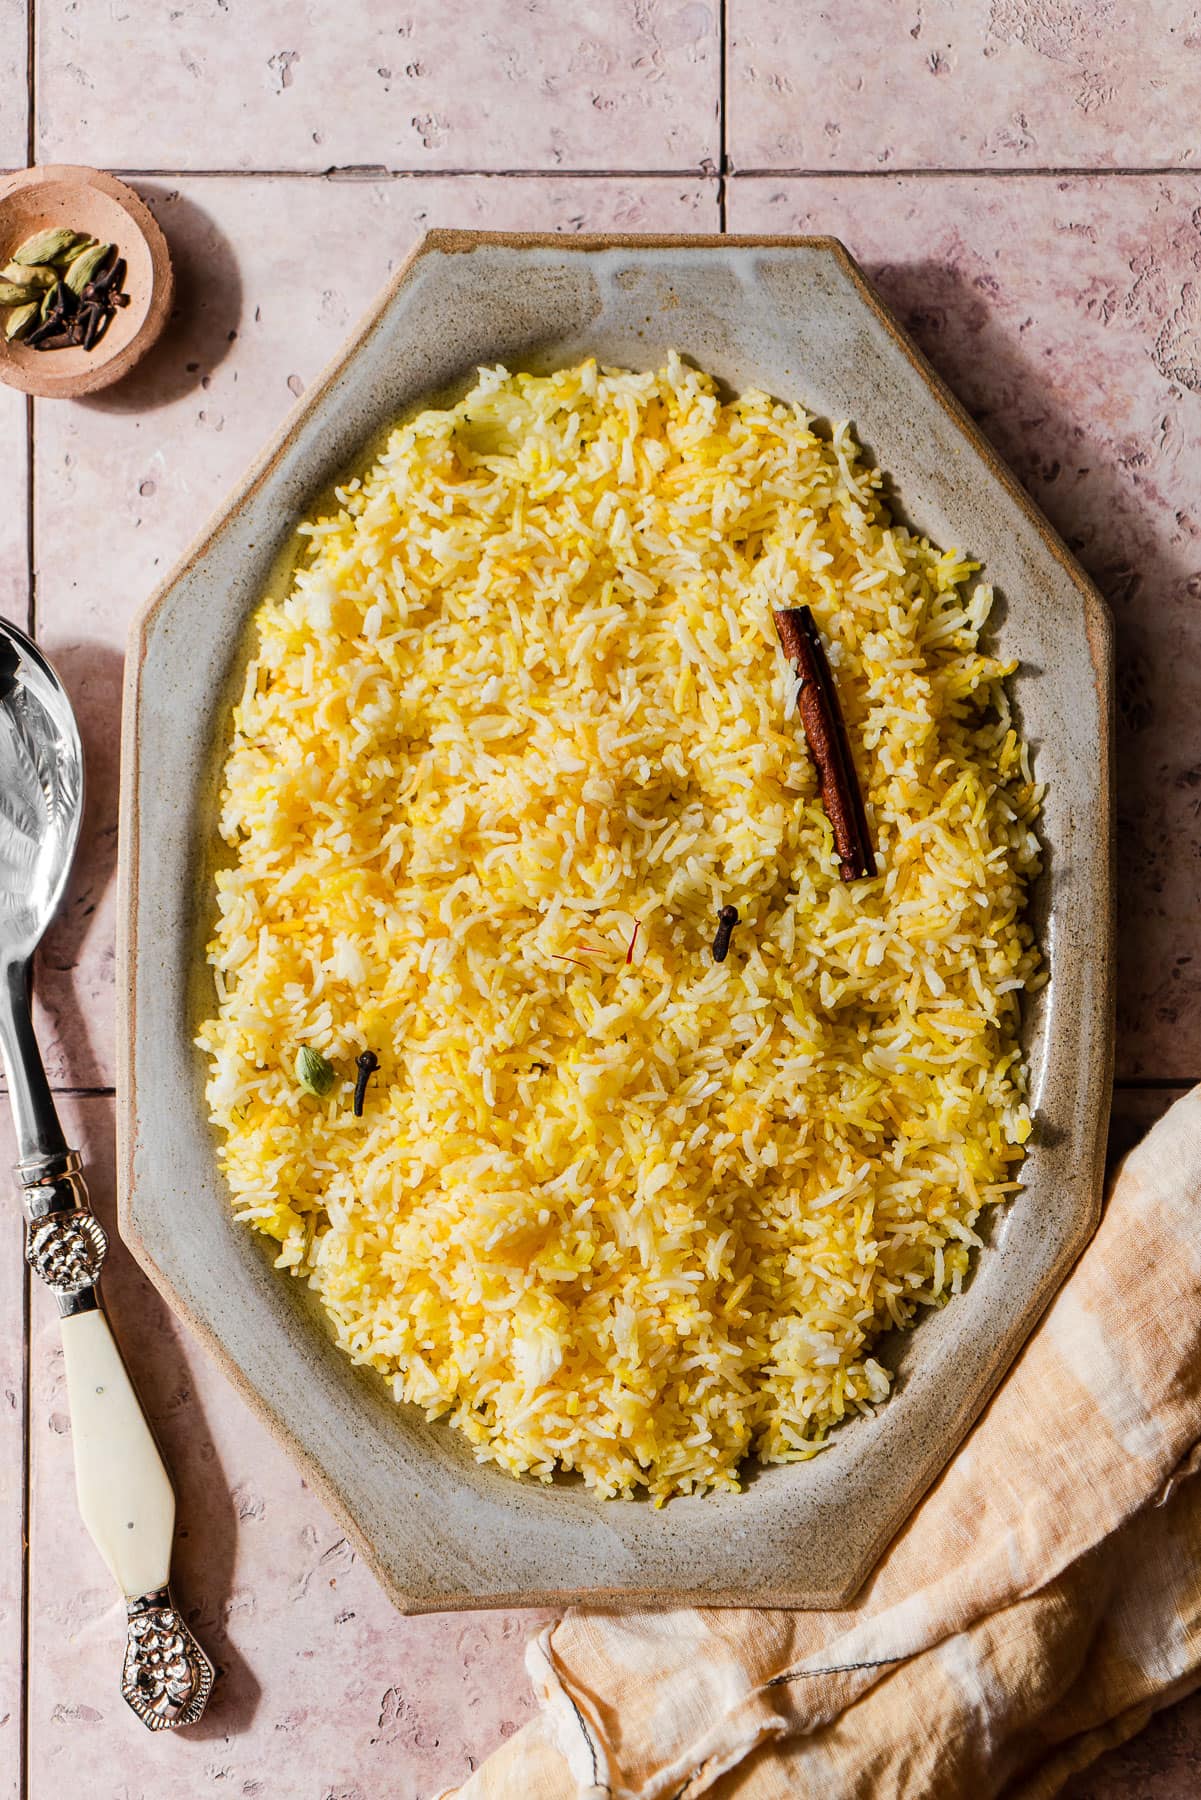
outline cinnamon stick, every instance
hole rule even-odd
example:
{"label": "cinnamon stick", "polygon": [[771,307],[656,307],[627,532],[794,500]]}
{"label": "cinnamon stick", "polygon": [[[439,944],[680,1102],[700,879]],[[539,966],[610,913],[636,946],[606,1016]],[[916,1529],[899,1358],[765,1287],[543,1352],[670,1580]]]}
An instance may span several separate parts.
{"label": "cinnamon stick", "polygon": [[773,619],[785,657],[800,679],[798,705],[809,748],[817,769],[820,796],[831,826],[842,879],[847,882],[875,876],[876,868],[865,811],[834,680],[818,629],[808,606],[791,609],[773,609]]}

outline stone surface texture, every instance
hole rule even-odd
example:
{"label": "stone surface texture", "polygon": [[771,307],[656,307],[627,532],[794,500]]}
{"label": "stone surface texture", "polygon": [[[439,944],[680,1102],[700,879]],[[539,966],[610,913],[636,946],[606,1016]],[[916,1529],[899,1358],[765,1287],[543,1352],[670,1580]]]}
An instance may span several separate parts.
{"label": "stone surface texture", "polygon": [[22,626],[26,623],[29,584],[27,403],[22,396],[7,388],[0,388],[0,445],[4,449],[5,469],[0,507],[0,613]]}
{"label": "stone surface texture", "polygon": [[23,0],[0,0],[0,170],[20,168],[27,162],[28,98],[27,87],[28,37],[26,7]]}
{"label": "stone surface texture", "polygon": [[405,6],[317,4],[299,8],[279,0],[240,10],[225,0],[196,0],[177,9],[47,4],[39,34],[37,141],[41,160],[90,160],[124,168],[321,170],[350,166],[392,170],[699,169],[719,155],[718,98],[719,0],[585,0],[569,7],[552,0],[508,0],[470,8],[423,0]]}
{"label": "stone surface texture", "polygon": [[884,171],[891,169],[1009,169],[1189,167],[1198,157],[1191,102],[1201,75],[1201,13],[1178,0],[1143,0],[1132,9],[1115,0],[861,0],[851,21],[844,9],[812,0],[798,6],[771,0],[729,0],[728,147],[735,170]]}
{"label": "stone surface texture", "polygon": [[[153,358],[125,384],[86,403],[32,406],[0,389],[0,612],[37,627],[80,707],[91,787],[80,866],[39,968],[39,1027],[70,1130],[87,1151],[97,1209],[111,1223],[115,801],[121,660],[128,623],[426,225],[689,231],[830,231],[841,236],[1108,595],[1118,621],[1121,898],[1119,1075],[1112,1143],[1120,1154],[1201,1068],[1201,677],[1201,511],[1196,478],[1201,422],[1201,195],[1193,104],[1201,74],[1201,8],[1176,0],[863,0],[852,16],[819,0],[607,0],[339,6],[185,0],[170,8],[0,0],[0,170],[26,162],[29,94],[37,157],[127,170],[163,222],[180,275],[177,315]],[[26,1288],[13,1203],[0,1278],[0,1800],[48,1800],[83,1777],[97,1800],[419,1800],[464,1775],[531,1710],[520,1651],[538,1616],[518,1613],[399,1619],[305,1484],[117,1247],[108,1286],[114,1317],[179,1484],[179,1599],[223,1670],[206,1723],[190,1736],[150,1740],[117,1698],[121,1608],[75,1512],[57,1327],[43,1293],[32,1294],[28,1363],[23,1340]],[[1073,1780],[1070,1800],[1193,1800],[1201,1757],[1201,1698],[1194,1697]]]}

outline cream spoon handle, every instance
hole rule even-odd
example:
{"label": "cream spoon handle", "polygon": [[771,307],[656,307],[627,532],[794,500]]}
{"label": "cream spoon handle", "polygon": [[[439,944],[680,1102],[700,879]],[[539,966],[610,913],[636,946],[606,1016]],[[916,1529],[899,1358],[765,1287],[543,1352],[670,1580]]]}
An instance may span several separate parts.
{"label": "cream spoon handle", "polygon": [[176,1501],[167,1472],[103,1309],[97,1308],[61,1319],[79,1509],[84,1522],[128,1602],[168,1585]]}

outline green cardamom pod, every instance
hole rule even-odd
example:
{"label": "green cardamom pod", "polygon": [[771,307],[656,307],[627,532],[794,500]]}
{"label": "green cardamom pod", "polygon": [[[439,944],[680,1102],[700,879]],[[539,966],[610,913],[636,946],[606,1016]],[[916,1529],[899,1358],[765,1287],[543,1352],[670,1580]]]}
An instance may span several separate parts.
{"label": "green cardamom pod", "polygon": [[93,278],[114,247],[107,243],[97,243],[86,249],[72,260],[67,268],[64,279],[67,287],[77,296],[81,295],[83,289]]}
{"label": "green cardamom pod", "polygon": [[41,319],[44,321],[48,319],[54,308],[57,295],[58,283],[56,282],[55,287],[47,291],[42,298],[40,309]]}
{"label": "green cardamom pod", "polygon": [[27,267],[10,261],[0,272],[0,280],[22,287],[26,292],[27,297],[34,294],[39,294],[53,286],[58,277],[55,270],[45,265],[35,265]]}
{"label": "green cardamom pod", "polygon": [[5,340],[10,343],[18,340],[24,336],[37,320],[40,310],[40,303],[36,300],[17,307],[8,314],[5,323]]}
{"label": "green cardamom pod", "polygon": [[298,1084],[307,1092],[317,1098],[322,1098],[328,1094],[336,1080],[333,1066],[321,1053],[310,1046],[303,1046],[298,1052],[295,1065],[295,1074]]}
{"label": "green cardamom pod", "polygon": [[51,259],[55,266],[60,269],[64,267],[85,250],[91,248],[98,240],[87,234],[76,234],[72,243],[68,245]]}
{"label": "green cardamom pod", "polygon": [[65,228],[49,228],[35,234],[24,241],[12,254],[12,260],[24,267],[51,262],[68,250],[78,251],[81,241],[79,234]]}

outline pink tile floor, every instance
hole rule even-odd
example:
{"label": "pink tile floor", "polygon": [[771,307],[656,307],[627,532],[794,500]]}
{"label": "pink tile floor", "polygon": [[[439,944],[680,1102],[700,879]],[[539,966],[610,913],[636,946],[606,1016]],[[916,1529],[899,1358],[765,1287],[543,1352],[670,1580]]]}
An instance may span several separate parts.
{"label": "pink tile floor", "polygon": [[[47,0],[0,0],[0,168],[75,159],[128,171],[165,226],[180,277],[176,319],[156,353],[124,386],[80,405],[32,405],[0,389],[0,612],[34,624],[72,687],[87,742],[91,796],[79,871],[39,970],[39,1011],[48,1064],[72,1128],[91,1160],[98,1208],[111,1218],[116,740],[123,644],[130,616],[189,542],[420,232],[431,224],[578,229],[835,233],[844,239],[1108,595],[1118,620],[1121,932],[1116,1141],[1128,1140],[1201,1071],[1201,931],[1194,895],[1201,859],[1201,174],[1194,173],[1201,12],[1180,0],[865,0],[853,15],[815,0],[414,0],[406,6],[194,0],[171,9]],[[403,1620],[394,1613],[304,1483],[118,1250],[108,1286],[115,1316],[181,1487],[179,1588],[224,1672],[220,1695],[200,1731],[162,1743],[140,1733],[115,1694],[119,1616],[104,1570],[75,1519],[56,1327],[42,1296],[23,1282],[14,1208],[0,1287],[0,1800],[47,1800],[84,1775],[96,1800],[194,1800],[224,1794],[284,1800],[416,1800],[461,1777],[530,1712],[520,1653],[536,1616],[511,1612]],[[1072,1800],[1186,1800],[1201,1792],[1201,1701],[1194,1698],[1074,1781]]]}

